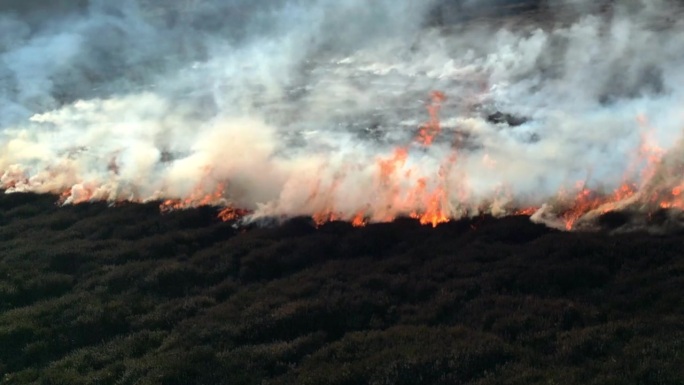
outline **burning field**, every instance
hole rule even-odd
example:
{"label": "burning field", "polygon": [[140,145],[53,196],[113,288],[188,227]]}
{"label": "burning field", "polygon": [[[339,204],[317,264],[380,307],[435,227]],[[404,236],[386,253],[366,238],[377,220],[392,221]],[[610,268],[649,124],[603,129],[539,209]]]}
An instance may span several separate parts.
{"label": "burning field", "polygon": [[0,264],[0,382],[53,384],[462,383],[683,383],[681,234],[684,229],[684,37],[683,6],[674,0],[587,1],[467,0],[168,0],[62,0],[47,4],[10,0],[0,3]]}
{"label": "burning field", "polygon": [[2,93],[0,97],[0,187],[6,191],[60,194],[63,205],[106,200],[110,203],[162,201],[162,212],[206,205],[218,207],[221,217],[249,223],[310,216],[318,223],[339,219],[361,225],[411,217],[433,226],[447,221],[487,214],[497,216],[524,214],[551,227],[569,230],[594,228],[597,217],[617,210],[631,213],[624,229],[642,228],[653,213],[667,208],[676,227],[682,207],[682,102],[681,73],[684,25],[674,16],[680,9],[668,0],[621,6],[573,3],[537,5],[518,1],[511,5],[399,1],[346,1],[336,5],[323,1],[267,2],[258,7],[241,2],[186,1],[169,7],[133,0],[114,6],[95,1],[65,9],[63,17],[48,18],[29,7],[2,14]]}

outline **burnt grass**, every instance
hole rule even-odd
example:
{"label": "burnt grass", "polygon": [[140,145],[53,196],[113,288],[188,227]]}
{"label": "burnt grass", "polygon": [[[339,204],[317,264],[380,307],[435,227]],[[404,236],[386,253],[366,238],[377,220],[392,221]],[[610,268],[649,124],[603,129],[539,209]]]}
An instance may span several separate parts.
{"label": "burnt grass", "polygon": [[408,219],[356,229],[345,223],[330,223],[317,229],[306,219],[294,219],[276,227],[239,229],[215,219],[216,209],[203,208],[160,215],[155,204],[112,207],[100,203],[58,208],[52,196],[25,194],[0,195],[0,384],[562,384],[684,384],[684,237],[680,234],[661,235],[558,232],[530,222],[526,217],[491,218],[483,217],[444,224],[433,230]]}

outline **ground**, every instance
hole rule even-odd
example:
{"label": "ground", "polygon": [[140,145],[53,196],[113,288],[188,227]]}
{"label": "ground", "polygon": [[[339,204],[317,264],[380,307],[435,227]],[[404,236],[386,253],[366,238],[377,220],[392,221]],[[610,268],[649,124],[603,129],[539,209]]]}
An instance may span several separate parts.
{"label": "ground", "polygon": [[466,384],[684,384],[684,238],[679,234],[661,235],[558,232],[530,222],[527,217],[477,218],[453,222],[431,229],[408,219],[356,229],[345,223],[330,223],[316,229],[308,219],[295,219],[278,226],[239,229],[217,220],[213,207],[159,214],[156,204],[109,207],[104,203],[57,208],[55,197],[26,194],[0,196],[0,382],[4,384]]}

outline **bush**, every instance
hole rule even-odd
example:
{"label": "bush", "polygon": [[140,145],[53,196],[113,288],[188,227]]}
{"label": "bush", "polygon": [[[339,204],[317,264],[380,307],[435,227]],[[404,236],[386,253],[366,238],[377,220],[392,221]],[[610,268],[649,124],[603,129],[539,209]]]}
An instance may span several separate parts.
{"label": "bush", "polygon": [[330,223],[315,229],[310,220],[300,218],[278,226],[237,230],[216,220],[212,207],[160,216],[154,204],[108,207],[105,203],[56,208],[53,198],[28,195],[0,198],[0,379],[1,383],[150,384],[422,384],[636,383],[681,384],[684,351],[681,327],[684,320],[681,237],[677,234],[654,237],[645,234],[565,233],[548,230],[519,217],[499,219],[484,217],[449,223],[432,229],[409,219],[357,229],[345,223]]}

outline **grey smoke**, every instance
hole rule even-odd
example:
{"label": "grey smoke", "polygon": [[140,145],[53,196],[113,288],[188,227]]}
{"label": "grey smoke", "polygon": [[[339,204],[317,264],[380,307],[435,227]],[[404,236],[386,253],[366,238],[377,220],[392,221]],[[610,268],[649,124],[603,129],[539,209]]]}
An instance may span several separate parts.
{"label": "grey smoke", "polygon": [[[427,208],[429,197],[407,198],[419,178],[427,179],[427,191],[447,190],[441,207],[453,217],[487,211],[500,215],[515,206],[551,204],[559,191],[571,191],[578,181],[609,192],[627,177],[638,179],[643,162],[625,176],[645,133],[653,137],[654,144],[669,149],[681,135],[683,25],[676,16],[681,8],[669,1],[592,2],[466,1],[261,0],[94,1],[55,2],[50,9],[16,1],[0,7],[0,169],[5,170],[2,183],[12,191],[70,192],[76,203],[79,195],[101,199],[152,199],[186,196],[198,186],[210,193],[217,183],[229,181],[224,201],[255,210],[258,215],[299,215],[334,209],[348,218],[362,211],[374,221]],[[419,126],[428,119],[425,108],[432,90],[444,91],[449,98],[440,109],[444,131],[429,150],[411,143]],[[383,186],[378,180],[378,160],[390,158],[397,145],[410,149],[408,158],[394,186]],[[520,120],[493,120],[487,118],[501,112]]]}

